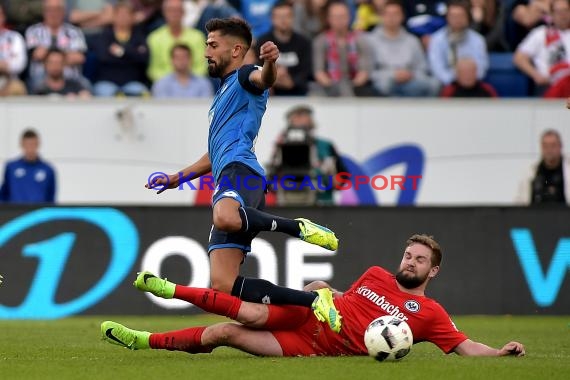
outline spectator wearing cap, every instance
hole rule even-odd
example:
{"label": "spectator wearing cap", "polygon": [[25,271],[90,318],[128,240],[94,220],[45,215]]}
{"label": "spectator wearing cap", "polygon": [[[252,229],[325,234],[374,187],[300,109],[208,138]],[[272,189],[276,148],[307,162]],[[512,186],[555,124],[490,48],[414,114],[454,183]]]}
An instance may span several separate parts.
{"label": "spectator wearing cap", "polygon": [[55,171],[51,165],[40,157],[38,152],[40,143],[38,133],[31,129],[27,129],[21,136],[21,142],[22,156],[6,164],[4,170],[4,179],[0,191],[0,202],[15,203],[54,203],[56,192],[56,178]]}

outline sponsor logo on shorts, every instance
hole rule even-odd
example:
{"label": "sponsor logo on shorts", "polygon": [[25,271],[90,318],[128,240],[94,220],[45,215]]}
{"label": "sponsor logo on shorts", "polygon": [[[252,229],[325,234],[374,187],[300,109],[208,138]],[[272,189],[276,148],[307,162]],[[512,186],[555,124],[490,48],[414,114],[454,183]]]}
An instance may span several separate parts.
{"label": "sponsor logo on shorts", "polygon": [[230,197],[236,199],[238,198],[238,193],[232,190],[227,190],[229,191],[225,191],[222,195],[224,197]]}

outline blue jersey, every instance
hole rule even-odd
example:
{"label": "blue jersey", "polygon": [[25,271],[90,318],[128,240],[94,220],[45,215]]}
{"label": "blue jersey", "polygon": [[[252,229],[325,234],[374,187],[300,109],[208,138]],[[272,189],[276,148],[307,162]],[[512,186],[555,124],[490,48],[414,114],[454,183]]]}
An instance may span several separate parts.
{"label": "blue jersey", "polygon": [[208,142],[208,152],[214,178],[218,182],[221,171],[230,163],[237,162],[244,164],[261,176],[265,175],[264,170],[258,162],[254,150],[256,140],[265,111],[268,97],[268,91],[259,89],[249,81],[249,75],[259,67],[252,65],[246,65],[224,77],[219,89],[216,93],[208,115],[210,124]]}
{"label": "blue jersey", "polygon": [[39,159],[33,162],[27,161],[22,158],[7,163],[4,173],[4,180],[0,190],[0,202],[23,203],[53,203],[55,199],[56,186],[55,171],[48,163]]}

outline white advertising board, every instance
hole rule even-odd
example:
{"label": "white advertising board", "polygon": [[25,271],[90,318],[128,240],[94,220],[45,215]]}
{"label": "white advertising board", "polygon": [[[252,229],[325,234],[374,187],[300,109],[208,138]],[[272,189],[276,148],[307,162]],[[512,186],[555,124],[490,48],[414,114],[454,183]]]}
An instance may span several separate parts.
{"label": "white advertising board", "polygon": [[[267,164],[277,135],[285,126],[285,113],[291,106],[303,103],[313,106],[318,135],[333,141],[340,153],[367,175],[404,175],[409,170],[422,176],[417,190],[404,194],[399,190],[375,190],[369,187],[363,193],[341,192],[337,199],[345,204],[374,203],[380,205],[414,204],[419,205],[513,205],[520,179],[531,164],[538,159],[540,134],[547,128],[556,128],[570,145],[570,111],[565,109],[563,101],[528,100],[434,100],[297,98],[284,99],[271,98],[256,147],[260,162]],[[34,127],[42,137],[41,155],[56,167],[58,178],[58,203],[169,204],[192,204],[197,192],[172,190],[159,195],[144,188],[147,179],[154,171],[173,173],[200,157],[207,149],[209,100],[166,101],[146,100],[111,100],[74,101],[24,98],[7,100],[0,103],[0,160],[4,161],[19,155],[19,136],[26,127]]]}

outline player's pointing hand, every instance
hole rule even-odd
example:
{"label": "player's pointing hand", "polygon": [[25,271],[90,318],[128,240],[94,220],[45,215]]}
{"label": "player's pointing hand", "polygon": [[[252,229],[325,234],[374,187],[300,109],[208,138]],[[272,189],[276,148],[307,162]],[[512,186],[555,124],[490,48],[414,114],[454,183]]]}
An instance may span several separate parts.
{"label": "player's pointing hand", "polygon": [[156,172],[160,175],[150,177],[145,185],[145,188],[153,190],[158,190],[157,193],[158,195],[168,189],[172,189],[179,186],[180,178],[180,174],[168,175],[162,173]]}
{"label": "player's pointing hand", "polygon": [[260,48],[260,57],[259,55],[260,60],[265,61],[275,62],[279,57],[279,50],[276,45],[272,42],[270,41],[266,41]]}

